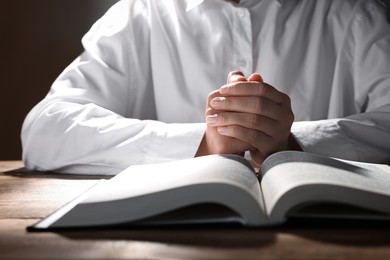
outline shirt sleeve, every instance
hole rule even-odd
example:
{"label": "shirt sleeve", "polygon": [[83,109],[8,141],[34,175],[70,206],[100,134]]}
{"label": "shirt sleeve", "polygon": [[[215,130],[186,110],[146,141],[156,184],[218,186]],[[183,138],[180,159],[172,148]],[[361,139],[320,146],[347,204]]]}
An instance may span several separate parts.
{"label": "shirt sleeve", "polygon": [[161,162],[177,159],[188,158],[194,156],[205,131],[205,124],[169,124],[157,121],[151,76],[149,51],[147,47],[150,41],[149,30],[149,13],[145,1],[133,1],[120,1],[109,10],[91,29],[83,38],[82,42],[85,50],[54,82],[47,96],[35,106],[25,119],[22,130],[23,160],[27,168],[35,170],[82,174],[115,174],[132,164],[140,164]]}
{"label": "shirt sleeve", "polygon": [[303,150],[335,157],[354,160],[390,164],[390,26],[386,21],[384,15],[377,5],[370,1],[361,1],[362,5],[355,18],[351,23],[351,29],[347,39],[347,45],[346,55],[349,59],[345,63],[343,74],[345,86],[353,91],[339,91],[339,94],[350,93],[344,97],[344,104],[329,104],[341,106],[352,103],[356,108],[357,114],[347,115],[343,118],[338,118],[306,122],[297,122],[293,124],[292,131],[301,145]]}
{"label": "shirt sleeve", "polygon": [[369,112],[358,114],[343,118],[312,121],[295,122],[292,127],[292,132],[304,151],[310,152],[343,159],[390,164],[390,106],[388,105]]}

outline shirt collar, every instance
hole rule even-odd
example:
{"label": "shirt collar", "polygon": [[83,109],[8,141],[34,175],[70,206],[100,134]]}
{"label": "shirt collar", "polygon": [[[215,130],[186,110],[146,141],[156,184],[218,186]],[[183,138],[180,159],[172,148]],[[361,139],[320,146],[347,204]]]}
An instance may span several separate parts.
{"label": "shirt collar", "polygon": [[[206,0],[187,0],[187,4],[186,11],[188,12],[190,11],[204,2]],[[285,1],[283,0],[276,0],[281,4]]]}

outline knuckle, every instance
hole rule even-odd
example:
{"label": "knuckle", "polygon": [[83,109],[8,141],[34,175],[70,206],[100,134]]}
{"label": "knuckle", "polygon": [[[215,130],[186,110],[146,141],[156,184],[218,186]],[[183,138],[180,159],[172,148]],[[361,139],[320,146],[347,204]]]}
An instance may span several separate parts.
{"label": "knuckle", "polygon": [[293,122],[294,122],[295,118],[294,114],[291,112],[289,114],[288,112],[287,119],[287,120],[290,126]]}
{"label": "knuckle", "polygon": [[226,99],[223,99],[222,106],[223,108],[228,109],[232,109],[234,104],[233,103],[232,99],[228,98],[224,98]]}
{"label": "knuckle", "polygon": [[263,96],[267,96],[270,90],[270,85],[266,84],[267,83],[262,83],[260,89],[260,95]]}
{"label": "knuckle", "polygon": [[285,93],[281,92],[280,92],[282,96],[282,103],[286,104],[284,105],[290,107],[291,107],[291,100],[290,96]]}
{"label": "knuckle", "polygon": [[225,113],[219,113],[218,116],[218,124],[221,125],[226,125],[227,121],[227,117]]}
{"label": "knuckle", "polygon": [[239,127],[237,126],[230,126],[230,131],[231,129],[232,136],[237,137],[239,136],[240,132]]}
{"label": "knuckle", "polygon": [[285,101],[287,104],[291,104],[291,100],[290,96],[285,93],[283,93]]}
{"label": "knuckle", "polygon": [[248,139],[250,143],[254,145],[254,144],[258,143],[258,142],[260,138],[260,136],[258,132],[256,131],[250,131],[248,134]]}
{"label": "knuckle", "polygon": [[257,113],[261,114],[262,113],[264,109],[264,105],[260,98],[256,98],[254,101],[254,102],[253,106],[256,112]]}
{"label": "knuckle", "polygon": [[257,127],[260,123],[260,118],[256,115],[250,114],[252,115],[248,115],[247,122],[247,126],[252,129],[257,128]]}

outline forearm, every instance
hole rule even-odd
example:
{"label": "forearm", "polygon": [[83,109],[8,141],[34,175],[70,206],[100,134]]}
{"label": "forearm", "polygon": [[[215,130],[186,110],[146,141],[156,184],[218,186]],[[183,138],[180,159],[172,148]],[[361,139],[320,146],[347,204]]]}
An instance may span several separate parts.
{"label": "forearm", "polygon": [[23,158],[27,168],[39,170],[63,172],[67,173],[100,174],[115,174],[132,164],[140,164],[162,162],[178,159],[189,158],[194,156],[204,133],[205,124],[167,124],[157,121],[132,119],[126,118],[93,104],[84,105],[66,102],[58,102],[44,108],[37,113],[37,107],[26,119],[22,130]]}

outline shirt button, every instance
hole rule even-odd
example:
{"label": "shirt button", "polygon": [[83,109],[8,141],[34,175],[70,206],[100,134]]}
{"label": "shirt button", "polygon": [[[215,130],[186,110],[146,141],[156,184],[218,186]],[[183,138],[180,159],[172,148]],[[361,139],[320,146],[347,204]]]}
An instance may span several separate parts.
{"label": "shirt button", "polygon": [[241,18],[245,17],[245,11],[241,9],[237,11],[237,15]]}
{"label": "shirt button", "polygon": [[245,62],[247,61],[242,60],[238,61],[238,64],[236,64],[240,67],[246,67],[247,63]]}

